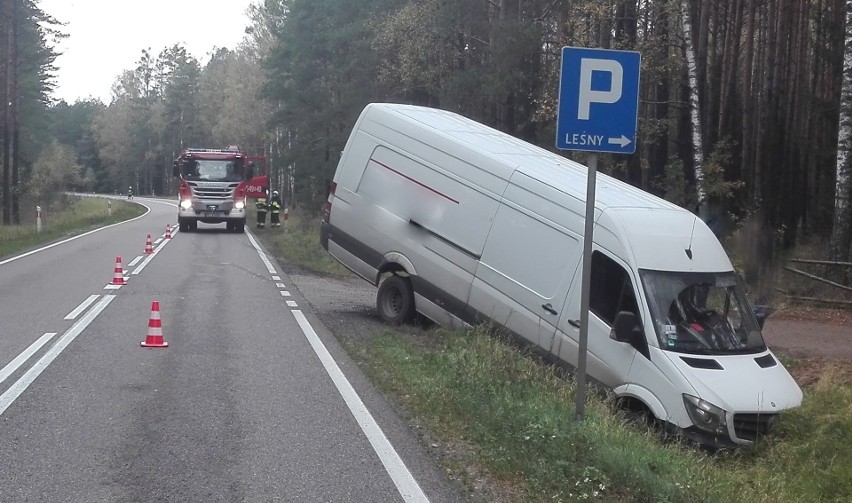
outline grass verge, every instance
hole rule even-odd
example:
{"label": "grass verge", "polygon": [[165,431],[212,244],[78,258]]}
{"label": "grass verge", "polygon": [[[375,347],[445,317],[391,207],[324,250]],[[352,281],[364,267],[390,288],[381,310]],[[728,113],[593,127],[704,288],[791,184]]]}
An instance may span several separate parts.
{"label": "grass verge", "polygon": [[[282,223],[282,227],[258,229],[252,229],[263,240],[269,250],[282,262],[290,262],[315,272],[334,275],[340,275],[347,274],[347,270],[336,261],[321,247],[319,237],[319,228],[320,222],[317,217],[296,212],[290,215],[288,220]],[[255,221],[256,217],[252,207],[249,212],[249,226]]]}
{"label": "grass verge", "polygon": [[110,213],[107,199],[94,197],[77,197],[69,196],[63,205],[58,205],[54,208],[46,208],[43,212],[41,233],[37,231],[35,220],[22,225],[8,226],[0,226],[0,258],[8,257],[69,236],[81,233],[93,228],[123,221],[143,214],[146,210],[142,206],[121,200],[112,200]]}
{"label": "grass verge", "polygon": [[[375,384],[398,401],[439,451],[438,459],[443,468],[470,490],[471,499],[510,501],[723,502],[852,502],[852,386],[840,373],[827,369],[815,384],[805,389],[804,406],[784,414],[772,434],[753,448],[711,455],[675,442],[664,442],[657,434],[627,421],[614,407],[609,398],[589,393],[585,421],[575,421],[573,380],[562,378],[553,368],[480,327],[465,333],[437,330],[414,336],[389,330],[360,345],[343,344],[363,365]],[[342,273],[318,244],[318,221],[298,218],[287,233],[259,233],[271,250],[284,260],[323,273]],[[796,365],[796,359],[784,358],[785,365]],[[478,490],[484,484],[491,488],[487,491]]]}

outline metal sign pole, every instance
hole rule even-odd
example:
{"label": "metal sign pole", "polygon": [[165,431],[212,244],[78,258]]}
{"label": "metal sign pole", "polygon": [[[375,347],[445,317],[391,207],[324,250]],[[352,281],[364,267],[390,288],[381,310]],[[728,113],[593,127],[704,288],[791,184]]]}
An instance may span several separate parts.
{"label": "metal sign pole", "polygon": [[[562,66],[560,74],[556,146],[560,149],[590,152],[587,181],[585,222],[578,351],[576,409],[577,419],[582,420],[584,416],[589,325],[590,290],[597,162],[597,152],[620,154],[635,153],[641,57],[638,52],[597,49],[564,47],[562,51]],[[603,334],[593,334],[599,338]]]}
{"label": "metal sign pole", "polygon": [[579,349],[577,375],[576,414],[577,420],[583,420],[586,391],[586,374],[590,294],[591,272],[591,258],[593,238],[595,195],[595,191],[597,164],[597,154],[591,153],[589,160],[587,179],[587,190],[585,214],[585,229],[584,233],[580,317]]}

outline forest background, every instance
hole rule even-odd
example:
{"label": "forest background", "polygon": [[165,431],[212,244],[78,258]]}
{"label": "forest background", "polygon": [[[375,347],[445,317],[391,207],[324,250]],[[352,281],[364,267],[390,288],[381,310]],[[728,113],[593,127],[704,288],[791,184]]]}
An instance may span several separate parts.
{"label": "forest background", "polygon": [[[849,195],[852,140],[852,77],[852,55],[852,0],[361,0],[267,0],[254,3],[243,42],[235,49],[219,48],[203,64],[180,45],[143,51],[135,65],[116,77],[109,104],[93,99],[69,103],[52,99],[55,44],[62,36],[62,25],[40,10],[37,0],[0,0],[0,205],[4,226],[32,222],[35,206],[60,208],[65,190],[123,193],[129,185],[138,194],[174,194],[171,161],[186,147],[223,148],[229,144],[270,158],[272,188],[283,193],[287,206],[314,212],[320,207],[351,127],[366,103],[374,102],[412,103],[451,110],[553,151],[561,47],[596,47],[640,51],[642,59],[637,153],[599,155],[598,169],[698,213],[728,244],[741,235],[738,264],[748,283],[763,291],[777,262],[800,243],[822,243],[823,257],[846,262],[852,257]],[[583,163],[586,155],[561,152]]]}

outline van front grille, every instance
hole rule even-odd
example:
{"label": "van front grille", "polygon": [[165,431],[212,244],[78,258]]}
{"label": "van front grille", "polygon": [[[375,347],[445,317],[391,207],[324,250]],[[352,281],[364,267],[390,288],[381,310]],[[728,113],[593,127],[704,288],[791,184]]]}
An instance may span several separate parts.
{"label": "van front grille", "polygon": [[778,414],[768,413],[762,414],[734,414],[734,424],[735,432],[737,437],[745,440],[754,441],[761,436],[767,433],[776,419]]}

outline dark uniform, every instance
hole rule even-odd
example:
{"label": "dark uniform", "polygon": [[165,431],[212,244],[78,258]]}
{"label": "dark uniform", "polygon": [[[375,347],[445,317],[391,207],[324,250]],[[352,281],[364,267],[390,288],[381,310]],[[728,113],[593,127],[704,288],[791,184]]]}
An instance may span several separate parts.
{"label": "dark uniform", "polygon": [[280,227],[280,213],[282,204],[281,199],[277,191],[273,191],[272,196],[270,200],[270,227]]}
{"label": "dark uniform", "polygon": [[257,228],[265,228],[266,216],[268,210],[267,201],[265,197],[261,197],[256,199],[257,221]]}

